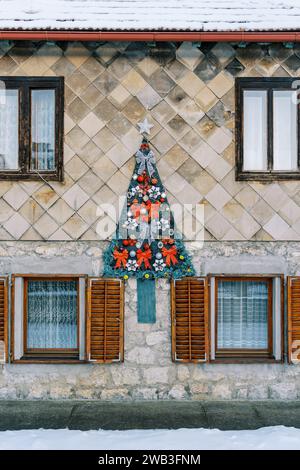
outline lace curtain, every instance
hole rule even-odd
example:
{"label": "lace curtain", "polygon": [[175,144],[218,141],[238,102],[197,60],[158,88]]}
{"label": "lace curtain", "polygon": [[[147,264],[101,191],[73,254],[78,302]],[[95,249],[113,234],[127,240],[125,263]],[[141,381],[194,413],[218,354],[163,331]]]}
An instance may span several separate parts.
{"label": "lace curtain", "polygon": [[77,285],[76,281],[70,281],[56,280],[58,281],[29,280],[27,294],[27,348],[77,348]]}
{"label": "lace curtain", "polygon": [[242,348],[247,349],[266,349],[268,346],[268,285],[266,282],[248,281],[224,281],[218,280],[218,314],[217,335],[218,349],[225,349],[227,348],[234,349]]}
{"label": "lace curtain", "polygon": [[55,165],[55,90],[32,90],[31,95],[31,138],[32,142],[31,167],[34,170],[49,170],[54,169]]}
{"label": "lace curtain", "polygon": [[18,155],[19,151],[18,134],[18,90],[5,90],[1,89],[0,92],[0,169],[18,169]]}

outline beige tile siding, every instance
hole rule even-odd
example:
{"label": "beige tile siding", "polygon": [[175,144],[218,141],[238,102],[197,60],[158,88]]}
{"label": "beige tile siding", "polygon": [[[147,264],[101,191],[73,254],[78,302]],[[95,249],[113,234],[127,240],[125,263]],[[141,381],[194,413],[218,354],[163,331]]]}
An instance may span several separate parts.
{"label": "beige tile siding", "polygon": [[14,182],[0,181],[0,240],[97,240],[96,224],[104,216],[96,209],[100,203],[117,203],[118,196],[126,193],[134,162],[133,155],[141,140],[136,124],[146,116],[153,125],[150,138],[170,200],[181,203],[205,204],[205,237],[210,240],[300,240],[300,181],[264,183],[236,182],[234,175],[235,158],[234,137],[234,76],[300,76],[300,56],[297,48],[289,49],[281,45],[263,45],[254,44],[242,47],[225,44],[203,44],[200,49],[188,42],[180,45],[166,44],[159,47],[152,47],[137,43],[109,43],[103,45],[92,43],[15,43],[0,42],[0,75],[65,76],[65,118],[64,183],[52,182]]}

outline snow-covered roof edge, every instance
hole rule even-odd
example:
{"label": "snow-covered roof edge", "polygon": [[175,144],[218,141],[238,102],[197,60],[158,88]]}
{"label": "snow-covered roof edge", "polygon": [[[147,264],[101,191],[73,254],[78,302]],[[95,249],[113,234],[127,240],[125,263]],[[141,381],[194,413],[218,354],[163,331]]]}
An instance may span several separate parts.
{"label": "snow-covered roof edge", "polygon": [[199,32],[216,31],[300,31],[300,0],[181,0],[34,0],[0,0],[0,30],[50,30],[113,31],[195,31]]}

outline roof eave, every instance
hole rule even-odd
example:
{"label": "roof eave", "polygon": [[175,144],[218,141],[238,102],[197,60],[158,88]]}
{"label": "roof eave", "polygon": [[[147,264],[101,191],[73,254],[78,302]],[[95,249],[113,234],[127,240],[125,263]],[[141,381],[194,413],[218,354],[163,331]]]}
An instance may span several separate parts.
{"label": "roof eave", "polygon": [[227,42],[300,42],[300,30],[295,31],[178,31],[148,31],[144,30],[120,31],[104,30],[100,31],[90,30],[35,30],[33,29],[29,30],[12,29],[8,30],[0,30],[0,40],[33,40],[56,41],[156,41],[160,42],[177,41],[179,42],[184,41]]}

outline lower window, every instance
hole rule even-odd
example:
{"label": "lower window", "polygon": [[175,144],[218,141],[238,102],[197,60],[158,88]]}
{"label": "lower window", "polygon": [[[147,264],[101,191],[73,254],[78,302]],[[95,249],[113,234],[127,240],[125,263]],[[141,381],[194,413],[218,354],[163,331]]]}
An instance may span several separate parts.
{"label": "lower window", "polygon": [[13,279],[13,308],[14,306],[12,337],[12,361],[43,362],[55,361],[64,362],[73,362],[85,360],[85,349],[86,309],[85,276],[73,275],[75,276],[58,275],[54,277],[37,275],[21,276],[15,275]]}
{"label": "lower window", "polygon": [[25,293],[24,320],[25,327],[24,332],[24,355],[48,355],[78,357],[79,351],[79,320],[78,301],[79,297],[78,288],[78,279],[62,279],[58,280],[46,279],[30,279],[25,279],[24,288]]}
{"label": "lower window", "polygon": [[282,328],[281,307],[281,283],[280,278],[270,277],[243,277],[213,277],[212,284],[213,307],[211,313],[211,356],[213,360],[223,360],[227,361],[238,360],[282,360],[282,337],[281,332]]}
{"label": "lower window", "polygon": [[235,355],[252,355],[272,356],[272,285],[271,280],[260,280],[254,279],[248,280],[224,279],[217,279],[216,291],[217,295],[217,304],[216,313],[217,317],[216,328],[216,355],[220,356]]}

